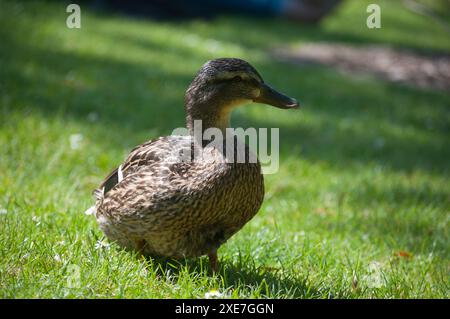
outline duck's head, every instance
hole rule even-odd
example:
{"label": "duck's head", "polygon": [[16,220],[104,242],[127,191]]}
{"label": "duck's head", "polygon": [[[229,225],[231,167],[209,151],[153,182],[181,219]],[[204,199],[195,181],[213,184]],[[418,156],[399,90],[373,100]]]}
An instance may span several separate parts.
{"label": "duck's head", "polygon": [[185,102],[187,117],[187,125],[190,130],[194,120],[202,120],[203,129],[211,127],[215,127],[223,129],[229,126],[229,115],[232,109],[242,104],[252,102],[267,104],[284,109],[289,109],[298,108],[299,104],[296,100],[285,95],[277,91],[264,82],[260,74],[247,62],[243,60],[235,58],[222,58],[209,61],[204,64],[186,91]]}

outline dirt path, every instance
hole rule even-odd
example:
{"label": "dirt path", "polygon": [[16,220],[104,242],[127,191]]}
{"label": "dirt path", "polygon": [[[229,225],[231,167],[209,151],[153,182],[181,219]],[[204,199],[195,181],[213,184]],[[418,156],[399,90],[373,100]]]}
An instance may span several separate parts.
{"label": "dirt path", "polygon": [[300,47],[292,49],[280,48],[273,51],[272,53],[275,58],[294,64],[316,64],[329,66],[347,74],[372,74],[388,81],[397,82],[421,88],[429,88],[439,90],[450,90],[450,55],[424,55],[412,52],[380,46],[375,46],[357,47],[340,44],[324,43],[314,43],[312,44],[305,44]]}

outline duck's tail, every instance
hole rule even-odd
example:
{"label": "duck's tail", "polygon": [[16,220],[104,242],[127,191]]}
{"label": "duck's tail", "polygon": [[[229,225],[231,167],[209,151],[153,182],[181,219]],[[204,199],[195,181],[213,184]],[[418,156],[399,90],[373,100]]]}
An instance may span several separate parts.
{"label": "duck's tail", "polygon": [[[97,203],[102,200],[103,200],[104,194],[104,188],[99,188],[101,189],[96,189],[93,191],[93,195],[95,198]],[[95,215],[96,213],[96,205],[93,205],[84,212],[87,215]]]}
{"label": "duck's tail", "polygon": [[[93,191],[93,195],[96,199],[97,203],[103,200],[106,193],[117,184],[122,181],[123,177],[122,166],[121,164],[119,167],[112,172],[111,173],[100,186],[100,187],[96,189]],[[85,211],[86,216],[87,215],[91,215],[96,213],[96,204]]]}
{"label": "duck's tail", "polygon": [[103,199],[104,197],[104,187],[101,188],[97,189],[96,188],[93,192],[93,194],[97,201],[99,201]]}

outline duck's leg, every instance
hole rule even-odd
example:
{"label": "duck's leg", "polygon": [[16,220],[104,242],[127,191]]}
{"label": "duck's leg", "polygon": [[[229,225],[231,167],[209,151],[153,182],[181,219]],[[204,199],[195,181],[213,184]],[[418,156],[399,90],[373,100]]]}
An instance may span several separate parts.
{"label": "duck's leg", "polygon": [[146,243],[145,239],[140,239],[142,240],[136,240],[135,242],[137,250],[140,256],[144,256],[144,251],[146,244]]}
{"label": "duck's leg", "polygon": [[214,274],[215,273],[217,272],[217,251],[215,250],[208,254],[209,259],[211,268]]}

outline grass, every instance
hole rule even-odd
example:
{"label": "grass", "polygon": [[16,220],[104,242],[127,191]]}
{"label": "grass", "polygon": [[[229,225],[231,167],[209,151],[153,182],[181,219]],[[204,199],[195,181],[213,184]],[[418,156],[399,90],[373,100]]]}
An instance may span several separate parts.
{"label": "grass", "polygon": [[[0,0],[0,7],[0,176],[0,298],[201,298],[213,288],[232,298],[449,298],[450,128],[450,97],[448,93],[407,87],[368,77],[343,75],[328,68],[313,66],[296,67],[271,60],[266,52],[272,47],[314,41],[331,41],[360,45],[381,44],[429,53],[450,52],[448,34],[439,24],[403,9],[399,1],[378,0],[382,8],[382,30],[368,30],[365,26],[367,1],[349,0],[319,28],[299,26],[286,21],[243,17],[220,17],[211,21],[155,22],[90,11],[82,6],[82,29],[70,30],[65,27],[65,6],[57,2],[15,2]],[[296,113],[253,104],[233,113],[233,126],[280,127],[281,160],[279,173],[266,176],[266,199],[258,215],[218,251],[222,270],[218,276],[209,276],[206,258],[185,261],[143,260],[106,242],[94,219],[82,214],[93,202],[91,191],[111,169],[118,164],[132,147],[148,139],[167,134],[184,123],[183,94],[193,75],[206,60],[221,56],[237,56],[251,61],[270,83],[302,101],[304,109]],[[70,141],[81,134],[82,138],[72,149]]]}

